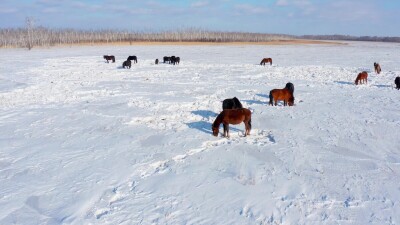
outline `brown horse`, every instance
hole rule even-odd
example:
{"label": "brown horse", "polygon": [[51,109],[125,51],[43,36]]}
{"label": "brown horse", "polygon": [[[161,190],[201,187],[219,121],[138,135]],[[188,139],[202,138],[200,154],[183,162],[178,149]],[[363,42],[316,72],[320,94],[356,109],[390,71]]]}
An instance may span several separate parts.
{"label": "brown horse", "polygon": [[235,124],[233,125],[239,124],[244,121],[245,127],[245,136],[250,135],[251,125],[251,112],[249,109],[243,108],[241,109],[226,109],[221,112],[217,117],[212,125],[212,129],[213,133],[214,136],[218,136],[220,124],[222,123],[223,124],[224,132],[224,137],[230,137],[229,134],[229,124]]}
{"label": "brown horse", "polygon": [[362,84],[364,83],[367,84],[368,73],[366,71],[362,71],[364,72],[359,73],[355,81],[355,84],[358,85],[359,83]]}
{"label": "brown horse", "polygon": [[[269,104],[270,105],[277,105],[277,101],[281,100],[284,101],[284,106],[289,105],[289,106],[293,106],[294,104],[294,98],[293,94],[289,89],[285,88],[283,89],[274,89],[270,91],[269,96],[270,99]],[[274,101],[274,104],[273,103]]]}
{"label": "brown horse", "polygon": [[262,61],[260,63],[260,65],[264,65],[264,67],[266,63],[270,63],[271,66],[272,64],[272,58],[266,58],[262,59]]}
{"label": "brown horse", "polygon": [[376,73],[379,74],[380,74],[381,70],[381,68],[379,64],[375,62],[374,63],[374,68]]}
{"label": "brown horse", "polygon": [[111,55],[110,56],[106,55],[104,55],[103,58],[106,59],[106,60],[108,64],[110,59],[114,64],[115,62],[115,56]]}

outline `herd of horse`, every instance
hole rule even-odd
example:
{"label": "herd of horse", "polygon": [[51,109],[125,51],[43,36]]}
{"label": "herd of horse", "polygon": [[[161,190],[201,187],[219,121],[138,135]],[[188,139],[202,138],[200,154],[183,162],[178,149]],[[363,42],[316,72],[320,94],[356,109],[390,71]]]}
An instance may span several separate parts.
{"label": "herd of horse", "polygon": [[[231,99],[227,99],[223,100],[222,105],[223,110],[216,118],[212,125],[212,132],[214,136],[218,136],[220,124],[222,123],[224,131],[223,136],[229,138],[229,124],[237,125],[243,122],[245,125],[245,132],[244,136],[250,135],[251,125],[251,110],[244,108],[238,99],[235,97]],[[283,101],[283,105],[293,106],[295,98],[294,97],[294,85],[290,82],[282,89],[274,89],[270,91],[269,96],[269,105],[275,105],[276,107],[278,101]],[[365,70],[357,75],[355,82],[355,85],[367,83],[368,74]],[[261,61],[260,65],[264,65],[269,62],[272,66],[272,58],[265,58]],[[396,89],[400,90],[400,76],[397,76],[394,82],[396,86]],[[376,74],[380,74],[381,68],[379,64],[375,62],[374,67]]]}
{"label": "herd of horse", "polygon": [[[216,118],[212,125],[212,132],[214,136],[218,136],[220,124],[223,124],[224,131],[223,136],[229,138],[229,124],[237,125],[243,122],[245,125],[245,131],[244,136],[249,135],[251,130],[251,110],[244,108],[238,98],[234,97],[235,98],[222,100],[222,111]],[[276,106],[278,101],[283,101],[283,106],[294,106],[294,83],[288,82],[283,89],[274,89],[269,92],[269,105]],[[355,85],[363,84],[367,84],[368,74],[366,71],[362,71],[356,76]],[[180,63],[180,57],[172,56],[163,56],[163,63],[175,65]],[[137,56],[130,56],[122,64],[123,68],[131,68],[132,61],[137,64]],[[115,64],[115,56],[111,55],[103,55],[108,64],[110,60]],[[264,65],[269,62],[272,66],[272,58],[263,58],[259,65]],[[374,62],[374,69],[376,74],[380,74],[381,68],[378,63]],[[395,80],[396,89],[400,90],[400,78],[398,75]],[[155,62],[156,66],[160,61],[156,58]]]}
{"label": "herd of horse", "polygon": [[[168,63],[174,65],[176,65],[180,63],[180,57],[172,56],[164,56],[163,59],[163,63]],[[127,60],[123,62],[122,67],[125,68],[130,69],[132,64],[132,60],[135,63],[137,63],[137,56],[128,56]],[[115,56],[113,55],[104,55],[103,57],[106,61],[108,64],[110,60],[113,63],[115,63]],[[156,66],[158,63],[159,65],[159,61],[157,58],[155,61]]]}
{"label": "herd of horse", "polygon": [[174,65],[181,63],[180,62],[180,57],[173,56],[167,57],[169,56],[164,56],[163,59],[163,63],[168,63]]}
{"label": "herd of horse", "polygon": [[[355,85],[363,84],[367,84],[368,74],[366,71],[362,71],[362,72],[358,74],[355,81]],[[380,74],[381,72],[381,68],[379,64],[379,63],[374,62],[374,69],[376,74]],[[395,83],[397,91],[398,90],[400,90],[400,78],[398,75],[395,79],[394,83]]]}

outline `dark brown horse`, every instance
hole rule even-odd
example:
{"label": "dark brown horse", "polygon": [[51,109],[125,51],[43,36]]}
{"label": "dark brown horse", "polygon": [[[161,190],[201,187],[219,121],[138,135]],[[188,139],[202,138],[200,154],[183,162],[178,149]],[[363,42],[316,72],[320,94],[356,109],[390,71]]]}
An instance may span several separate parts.
{"label": "dark brown horse", "polygon": [[128,56],[127,60],[134,61],[132,62],[137,63],[137,56]]}
{"label": "dark brown horse", "polygon": [[364,72],[359,73],[355,81],[355,84],[358,85],[359,83],[362,84],[364,83],[367,84],[368,73],[366,71],[362,71]]}
{"label": "dark brown horse", "polygon": [[180,63],[180,57],[175,57],[175,59],[173,63],[175,65]]}
{"label": "dark brown horse", "polygon": [[169,64],[171,64],[175,65],[176,57],[175,56],[171,56],[170,59]]}
{"label": "dark brown horse", "polygon": [[110,59],[114,64],[115,62],[115,56],[111,55],[110,56],[106,55],[104,55],[103,58],[106,59],[106,60],[108,64]]}
{"label": "dark brown horse", "polygon": [[260,61],[260,65],[264,65],[264,67],[266,63],[270,63],[271,66],[272,64],[272,58],[263,58],[261,62]]}
{"label": "dark brown horse", "polygon": [[374,63],[374,68],[376,73],[379,74],[380,74],[381,70],[381,68],[379,64],[375,62]]}
{"label": "dark brown horse", "polygon": [[171,57],[165,56],[163,58],[163,63],[169,62],[168,63],[171,61]]}
{"label": "dark brown horse", "polygon": [[400,90],[400,76],[398,76],[395,78],[395,82],[394,80],[396,87],[396,89]]}
{"label": "dark brown horse", "polygon": [[294,104],[294,98],[293,94],[289,89],[285,88],[283,89],[274,89],[270,91],[269,95],[270,101],[269,100],[269,105],[277,105],[277,101],[284,101],[284,106],[289,105],[289,106],[293,106]]}
{"label": "dark brown horse", "polygon": [[130,70],[131,66],[131,61],[129,60],[127,60],[123,62],[122,67],[125,68],[129,68]]}
{"label": "dark brown horse", "polygon": [[213,133],[214,136],[218,136],[220,124],[222,123],[223,124],[224,132],[224,137],[228,137],[229,139],[229,124],[235,124],[233,125],[239,124],[244,121],[245,127],[245,136],[250,135],[251,125],[251,111],[245,108],[241,108],[243,109],[226,109],[221,112],[217,117],[212,125],[212,129]]}

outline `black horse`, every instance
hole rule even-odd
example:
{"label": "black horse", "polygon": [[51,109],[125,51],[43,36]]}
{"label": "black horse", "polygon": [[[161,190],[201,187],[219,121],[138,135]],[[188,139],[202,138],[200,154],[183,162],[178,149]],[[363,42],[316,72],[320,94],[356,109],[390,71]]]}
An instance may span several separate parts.
{"label": "black horse", "polygon": [[159,62],[159,60],[157,58],[155,61],[156,66]]}
{"label": "black horse", "polygon": [[180,57],[175,57],[175,59],[173,63],[174,65],[177,64],[179,65],[180,61]]}
{"label": "black horse", "polygon": [[115,62],[115,56],[111,55],[110,56],[106,55],[104,55],[103,58],[106,59],[106,60],[108,64],[110,59],[114,64]]}
{"label": "black horse", "polygon": [[130,70],[131,66],[131,61],[129,60],[127,60],[123,62],[122,67],[125,68],[129,68]]}
{"label": "black horse", "polygon": [[163,63],[169,62],[168,63],[171,61],[171,57],[165,56],[163,58]]}
{"label": "black horse", "polygon": [[170,59],[170,64],[171,64],[175,65],[176,57],[175,56],[171,56]]}
{"label": "black horse", "polygon": [[180,57],[172,56],[171,55],[169,63],[175,65],[180,63]]}
{"label": "black horse", "polygon": [[394,81],[396,85],[396,89],[400,90],[400,76],[398,76],[394,79],[396,80]]}
{"label": "black horse", "polygon": [[136,64],[137,62],[137,57],[135,56],[130,56],[126,59],[132,61],[134,61]]}
{"label": "black horse", "polygon": [[285,87],[287,89],[293,94],[294,92],[294,85],[290,82],[288,82]]}
{"label": "black horse", "polygon": [[238,98],[235,97],[231,99],[227,99],[223,100],[223,102],[222,106],[223,110],[226,109],[240,109],[244,107],[242,105]]}

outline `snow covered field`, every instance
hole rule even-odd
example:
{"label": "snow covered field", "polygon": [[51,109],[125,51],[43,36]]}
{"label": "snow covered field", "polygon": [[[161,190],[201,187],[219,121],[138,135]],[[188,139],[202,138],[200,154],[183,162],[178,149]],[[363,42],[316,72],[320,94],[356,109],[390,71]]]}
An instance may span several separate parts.
{"label": "snow covered field", "polygon": [[[48,49],[0,49],[0,224],[400,224],[400,92],[392,88],[393,79],[400,74],[400,44],[366,43],[350,43],[341,45],[255,46],[250,45],[216,46],[138,46],[56,47]],[[253,112],[251,135],[243,138],[244,124],[231,126],[231,139],[211,135],[211,124],[222,108],[221,100],[235,96]],[[271,89],[284,87],[289,81],[295,84],[295,107],[268,106],[268,94]],[[181,64],[177,66],[165,64],[154,65],[154,60],[167,55],[181,56]],[[368,85],[354,86],[356,75],[363,70],[369,71]],[[139,62],[130,69],[122,69],[121,64],[128,55],[137,55]],[[273,57],[274,65],[265,67],[257,65],[263,57]],[[106,54],[115,54],[117,62],[108,64],[101,58]],[[374,61],[381,63],[382,73],[377,76],[373,71]]]}

